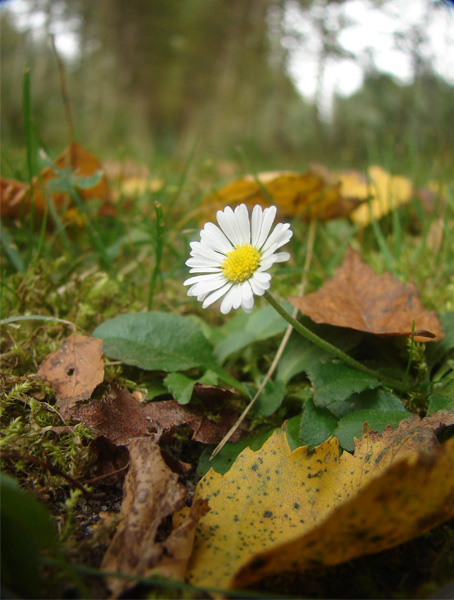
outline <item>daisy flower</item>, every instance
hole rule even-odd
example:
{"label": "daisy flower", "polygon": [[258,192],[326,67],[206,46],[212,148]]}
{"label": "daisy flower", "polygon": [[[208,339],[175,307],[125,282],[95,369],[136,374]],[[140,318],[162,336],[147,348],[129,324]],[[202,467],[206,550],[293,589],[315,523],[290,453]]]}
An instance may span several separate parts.
{"label": "daisy flower", "polygon": [[271,275],[267,272],[274,263],[286,261],[291,257],[287,252],[276,252],[276,250],[288,242],[292,235],[289,224],[278,223],[270,234],[276,214],[276,206],[263,209],[260,205],[254,206],[250,220],[247,205],[241,204],[233,210],[229,207],[217,212],[218,226],[213,223],[206,223],[200,234],[201,241],[191,243],[191,257],[185,262],[190,268],[190,273],[200,273],[186,280],[183,284],[191,286],[188,291],[188,296],[196,296],[199,301],[203,302],[202,307],[206,308],[223,297],[220,307],[222,314],[228,314],[232,308],[236,309],[241,306],[245,312],[251,312],[254,304],[254,295],[261,296],[270,286]]}

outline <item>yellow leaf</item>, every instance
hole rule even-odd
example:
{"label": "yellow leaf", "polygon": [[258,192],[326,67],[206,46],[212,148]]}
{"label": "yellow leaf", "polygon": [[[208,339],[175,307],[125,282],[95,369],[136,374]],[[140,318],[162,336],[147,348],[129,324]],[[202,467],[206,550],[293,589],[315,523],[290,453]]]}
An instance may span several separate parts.
{"label": "yellow leaf", "polygon": [[[194,550],[189,566],[189,580],[196,585],[221,588],[244,588],[277,573],[302,570],[321,565],[332,565],[366,554],[380,551],[403,542],[454,516],[454,439],[439,447],[433,430],[438,426],[432,422],[425,436],[421,434],[423,420],[413,416],[398,430],[387,429],[381,436],[367,429],[354,456],[346,451],[340,456],[337,440],[333,438],[313,450],[303,447],[290,451],[284,430],[275,433],[257,453],[247,449],[241,453],[229,472],[222,476],[211,470],[199,483],[194,498],[208,498],[211,510],[201,520],[197,529]],[[454,412],[441,411],[439,418],[449,424],[454,422]]]}
{"label": "yellow leaf", "polygon": [[290,172],[267,172],[259,173],[256,178],[250,175],[232,182],[203,200],[201,207],[203,221],[214,220],[216,211],[228,205],[233,207],[244,202],[250,209],[257,204],[266,207],[272,204],[277,206],[279,215],[283,217],[297,217],[308,221],[314,218],[321,220],[327,220],[347,216],[360,203],[356,198],[344,198],[340,193],[340,183],[332,178],[324,168],[314,166],[308,171],[301,174]]}
{"label": "yellow leaf", "polygon": [[[370,203],[363,203],[351,213],[351,219],[362,226],[366,226],[371,222],[372,218],[379,219],[401,205],[406,203],[410,200],[413,190],[413,186],[410,180],[401,176],[394,176],[387,173],[381,166],[371,166],[368,170],[369,180],[366,193],[363,186],[364,185],[359,178],[356,182],[346,179],[344,185],[344,192],[349,196],[347,183],[352,185],[354,193],[363,194],[362,199],[370,198]],[[342,174],[340,177],[342,182]]]}

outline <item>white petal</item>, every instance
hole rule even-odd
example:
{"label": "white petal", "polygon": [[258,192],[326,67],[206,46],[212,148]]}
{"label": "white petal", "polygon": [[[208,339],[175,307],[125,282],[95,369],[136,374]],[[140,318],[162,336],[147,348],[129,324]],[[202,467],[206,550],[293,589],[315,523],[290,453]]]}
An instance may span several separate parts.
{"label": "white petal", "polygon": [[254,299],[252,289],[248,281],[243,283],[242,290],[242,298],[241,305],[243,309],[247,312],[251,311],[254,305]]}
{"label": "white petal", "polygon": [[198,283],[202,281],[215,281],[221,278],[225,280],[225,279],[222,274],[218,273],[214,274],[204,275],[200,275],[193,277],[192,277],[184,281],[183,285],[192,285]]}
{"label": "white petal", "polygon": [[218,252],[225,254],[233,249],[231,244],[220,229],[212,223],[207,223],[204,228],[201,232],[201,239],[209,244],[212,249]]}
{"label": "white petal", "polygon": [[216,301],[226,293],[230,289],[233,284],[229,282],[222,287],[215,291],[210,295],[207,296],[202,305],[202,308],[206,308]]}
{"label": "white petal", "polygon": [[275,263],[288,261],[290,258],[290,254],[287,252],[280,252],[275,254],[270,258],[274,258],[274,261]]}
{"label": "white petal", "polygon": [[268,238],[263,246],[262,251],[263,255],[270,248],[275,244],[275,249],[283,245],[289,241],[293,234],[289,229],[290,225],[287,223],[278,223],[271,234]]}
{"label": "white petal", "polygon": [[190,267],[216,267],[220,268],[222,261],[215,259],[208,258],[202,257],[191,257],[186,261],[186,265]]}
{"label": "white petal", "polygon": [[264,243],[268,235],[275,217],[276,213],[276,206],[272,206],[267,208],[263,211],[262,225],[256,244],[256,248],[260,249]]}
{"label": "white petal", "polygon": [[236,217],[238,232],[240,238],[242,243],[250,244],[250,226],[249,215],[248,210],[245,204],[240,204],[242,205],[237,206],[234,212]]}
{"label": "white petal", "polygon": [[220,273],[221,271],[220,267],[194,267],[189,270],[189,273]]}
{"label": "white petal", "polygon": [[241,243],[241,239],[238,233],[237,228],[237,222],[233,210],[228,206],[222,211],[217,211],[217,219],[221,229],[233,245],[237,245]]}
{"label": "white petal", "polygon": [[216,280],[209,280],[201,281],[192,286],[191,291],[191,295],[199,296],[208,294],[220,288],[226,284],[226,281],[224,277],[222,277]]}
{"label": "white petal", "polygon": [[251,245],[255,247],[257,246],[257,241],[261,230],[262,222],[262,215],[263,211],[261,205],[256,205],[252,211],[251,224]]}
{"label": "white petal", "polygon": [[269,288],[270,287],[270,283],[269,282],[264,284],[259,282],[255,279],[254,275],[252,278],[248,280],[251,286],[252,290],[255,295],[260,296],[264,294],[265,290]]}
{"label": "white petal", "polygon": [[219,253],[214,251],[208,244],[201,242],[191,242],[190,247],[191,245],[191,250],[190,255],[195,258],[208,258],[214,260],[222,261],[226,257]]}
{"label": "white petal", "polygon": [[259,270],[254,273],[254,274],[252,279],[257,283],[261,285],[266,285],[270,282],[271,278],[270,274],[266,272],[262,272]]}
{"label": "white petal", "polygon": [[232,308],[235,301],[238,296],[241,298],[239,287],[236,283],[231,288],[226,294],[220,306],[220,310],[222,314],[228,314]]}

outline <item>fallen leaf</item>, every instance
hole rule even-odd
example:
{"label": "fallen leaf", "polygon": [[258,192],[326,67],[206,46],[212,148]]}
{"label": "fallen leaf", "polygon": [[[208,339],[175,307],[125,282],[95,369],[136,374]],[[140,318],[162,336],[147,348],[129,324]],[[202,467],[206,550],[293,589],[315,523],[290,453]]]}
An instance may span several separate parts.
{"label": "fallen leaf", "polygon": [[364,202],[351,212],[350,218],[356,223],[366,227],[374,219],[379,219],[402,204],[406,204],[412,196],[413,190],[413,183],[405,177],[390,174],[379,166],[369,166],[368,171],[368,176],[364,182],[364,177],[360,173],[355,177],[354,173],[339,174],[342,192],[347,196],[364,200],[369,199],[369,203]]}
{"label": "fallen leaf", "polygon": [[[185,425],[189,426],[194,432],[192,439],[205,444],[216,444],[220,442],[236,421],[238,417],[237,413],[231,410],[222,407],[217,413],[216,421],[207,417],[204,410],[183,405],[173,400],[166,401],[150,402],[144,406],[144,412],[148,419],[156,423],[165,431],[172,433],[178,426]],[[239,439],[240,433],[238,430],[229,441],[234,442]]]}
{"label": "fallen leaf", "polygon": [[211,511],[201,519],[197,528],[193,554],[189,563],[188,579],[192,584],[208,587],[244,589],[273,575],[315,569],[323,565],[335,565],[363,555],[379,552],[410,540],[454,516],[454,438],[439,447],[435,433],[454,424],[454,411],[442,411],[435,420],[413,417],[402,422],[397,430],[386,429],[382,437],[366,428],[363,437],[357,444],[355,454],[344,452],[340,455],[337,439],[331,438],[313,450],[301,446],[291,453],[284,430],[274,433],[259,451],[244,450],[227,473],[223,476],[210,470],[197,486],[195,498],[208,498]]}
{"label": "fallen leaf", "polygon": [[202,201],[203,220],[213,219],[217,210],[222,209],[227,205],[233,206],[244,202],[250,209],[258,203],[263,207],[275,204],[281,217],[297,217],[308,221],[314,218],[325,220],[343,217],[349,215],[353,209],[357,207],[360,201],[342,196],[340,192],[340,183],[334,180],[324,168],[314,166],[308,171],[301,174],[290,172],[267,172],[259,173],[256,178],[250,175],[230,183]]}
{"label": "fallen leaf", "polygon": [[88,400],[96,386],[103,382],[104,374],[104,364],[102,354],[102,341],[96,338],[85,336],[75,333],[68,337],[63,343],[58,350],[47,356],[39,367],[38,374],[49,382],[56,395],[56,405],[64,418],[70,416],[72,409],[77,402]]}
{"label": "fallen leaf", "polygon": [[19,181],[0,177],[0,216],[10,216],[19,214],[26,197],[29,192],[30,186]]}
{"label": "fallen leaf", "polygon": [[157,426],[148,419],[144,411],[144,405],[126,389],[122,389],[112,383],[107,394],[101,401],[93,400],[89,404],[74,407],[72,414],[73,419],[84,422],[100,436],[104,437],[116,445],[124,445],[130,442],[133,438],[142,437],[158,432]]}
{"label": "fallen leaf", "polygon": [[[185,522],[180,525],[163,543],[156,540],[159,526],[171,515],[185,503],[186,489],[178,481],[178,476],[169,469],[163,459],[159,447],[153,437],[132,439],[129,445],[130,467],[124,483],[124,492],[121,510],[121,520],[103,560],[102,568],[109,571],[117,571],[131,575],[148,576],[153,573],[158,573],[177,579],[184,579],[187,561],[191,553],[194,531],[197,521],[207,509],[206,502],[198,501]],[[126,581],[116,578],[106,578],[113,597],[117,598],[134,585],[132,581]]]}
{"label": "fallen leaf", "polygon": [[[76,143],[71,143],[53,162],[58,169],[72,168],[76,177],[89,177],[98,172],[102,173],[100,180],[90,188],[79,188],[78,192],[83,200],[95,198],[105,200],[99,210],[101,214],[112,214],[114,208],[110,201],[110,190],[106,176],[103,172],[103,167],[97,157],[84,147]],[[22,209],[29,210],[31,201],[30,186],[13,180],[5,180],[6,185],[2,185],[1,216],[18,217]],[[39,177],[33,177],[32,191],[34,208],[40,213],[44,213],[47,204],[46,195],[50,193],[48,189],[49,182],[58,176],[51,167],[47,166],[40,173]],[[67,193],[53,192],[52,198],[57,209],[64,206],[67,201]]]}
{"label": "fallen leaf", "polygon": [[412,322],[415,321],[415,340],[419,342],[440,341],[444,337],[439,319],[433,311],[429,312],[424,309],[414,283],[403,284],[387,273],[380,276],[361,260],[360,254],[350,248],[343,264],[336,272],[333,278],[327,280],[317,292],[298,298],[289,298],[290,303],[314,321],[380,335],[393,336],[412,336]]}
{"label": "fallen leaf", "polygon": [[[173,435],[180,426],[187,425],[194,431],[193,440],[206,444],[216,444],[222,439],[238,418],[236,413],[223,407],[218,411],[216,421],[206,417],[203,410],[181,405],[173,400],[142,403],[127,390],[112,384],[107,395],[101,401],[93,400],[89,404],[72,407],[71,417],[78,421],[83,421],[99,435],[104,437],[116,445],[128,444],[133,438],[141,437],[153,434],[160,436],[164,434]],[[235,442],[239,436],[239,431],[230,441]]]}

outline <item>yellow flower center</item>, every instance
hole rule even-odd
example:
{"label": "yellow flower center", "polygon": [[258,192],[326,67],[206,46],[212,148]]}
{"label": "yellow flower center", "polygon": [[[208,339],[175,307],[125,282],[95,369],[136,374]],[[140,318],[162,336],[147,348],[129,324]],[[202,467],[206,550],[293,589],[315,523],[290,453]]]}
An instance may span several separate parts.
{"label": "yellow flower center", "polygon": [[221,266],[223,273],[228,280],[236,283],[238,282],[242,282],[250,278],[257,269],[259,267],[261,255],[256,249],[249,244],[243,243],[238,246],[233,250],[227,253],[227,256]]}

